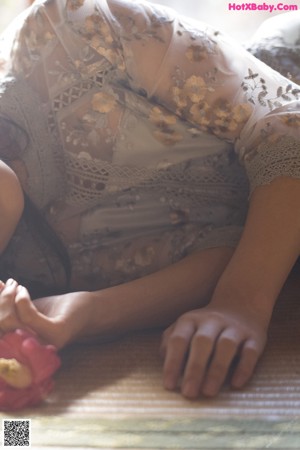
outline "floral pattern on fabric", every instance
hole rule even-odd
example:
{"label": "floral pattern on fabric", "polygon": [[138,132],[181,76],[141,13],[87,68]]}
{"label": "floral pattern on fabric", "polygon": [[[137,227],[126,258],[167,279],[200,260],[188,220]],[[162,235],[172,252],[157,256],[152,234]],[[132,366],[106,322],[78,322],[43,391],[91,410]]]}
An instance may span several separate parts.
{"label": "floral pattern on fabric", "polygon": [[[182,18],[170,9],[142,1],[118,0],[44,0],[34,3],[21,20],[16,21],[8,74],[15,80],[18,96],[13,96],[4,79],[0,105],[0,113],[9,111],[14,121],[25,129],[31,140],[21,160],[12,163],[22,182],[69,248],[73,266],[73,282],[77,289],[104,287],[146,275],[199,249],[223,245],[236,246],[245,220],[249,187],[252,191],[257,185],[271,182],[276,176],[300,176],[299,119],[300,115],[299,86],[269,68],[221,33],[202,23]],[[33,268],[38,281],[46,282],[49,262],[38,252],[25,255],[26,245],[17,235],[6,255],[11,267],[15,264],[18,272]],[[55,169],[58,178],[51,180],[50,163]],[[65,183],[58,193],[58,179]],[[41,174],[36,172],[39,163]]]}

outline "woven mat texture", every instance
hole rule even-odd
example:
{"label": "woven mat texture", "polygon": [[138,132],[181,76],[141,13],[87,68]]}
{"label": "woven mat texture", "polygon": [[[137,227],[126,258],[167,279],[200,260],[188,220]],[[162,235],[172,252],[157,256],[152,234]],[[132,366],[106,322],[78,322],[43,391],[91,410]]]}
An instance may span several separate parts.
{"label": "woven mat texture", "polygon": [[267,349],[249,386],[241,391],[232,391],[227,386],[215,400],[200,398],[196,401],[187,401],[176,392],[166,392],[161,385],[162,363],[158,354],[160,336],[158,332],[138,334],[113,343],[98,345],[80,345],[71,347],[62,353],[63,365],[56,377],[55,390],[46,403],[39,407],[14,414],[2,414],[1,418],[31,418],[32,447],[58,449],[69,448],[130,449],[228,449],[289,448],[300,449],[300,302],[300,282],[294,278],[288,282],[280,298],[274,314]]}

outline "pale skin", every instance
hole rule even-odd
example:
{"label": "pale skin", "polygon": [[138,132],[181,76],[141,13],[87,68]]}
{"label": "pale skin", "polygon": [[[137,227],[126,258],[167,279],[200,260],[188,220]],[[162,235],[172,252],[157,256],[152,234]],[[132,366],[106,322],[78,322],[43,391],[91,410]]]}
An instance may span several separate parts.
{"label": "pale skin", "polygon": [[[235,250],[228,248],[215,248],[195,253],[177,263],[146,277],[125,284],[95,292],[84,291],[44,298],[31,302],[28,291],[13,280],[0,284],[0,326],[2,333],[20,327],[31,329],[43,339],[61,348],[74,341],[97,338],[106,339],[135,330],[156,327],[168,327],[164,333],[161,348],[164,361],[163,382],[165,388],[172,390],[178,386],[185,397],[195,400],[199,395],[214,396],[220,391],[233,360],[237,359],[230,381],[233,388],[242,388],[249,380],[264,349],[273,308],[282,287],[299,255],[300,243],[300,212],[298,206],[300,191],[300,180],[281,177],[275,180],[269,185],[256,188],[250,199],[248,216],[240,243]],[[0,195],[0,207],[6,213],[2,217],[0,236],[0,248],[4,250],[23,211],[22,190],[14,173],[1,162],[0,171],[1,183],[6,182],[6,188],[12,188],[17,199],[13,211],[8,208],[6,195]]]}

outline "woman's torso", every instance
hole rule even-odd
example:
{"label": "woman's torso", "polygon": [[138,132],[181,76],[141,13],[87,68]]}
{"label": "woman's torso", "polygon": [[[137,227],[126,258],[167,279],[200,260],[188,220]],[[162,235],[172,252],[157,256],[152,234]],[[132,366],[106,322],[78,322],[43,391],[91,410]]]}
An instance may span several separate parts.
{"label": "woman's torso", "polygon": [[[66,2],[45,1],[33,8],[18,36],[13,55],[13,75],[24,77],[32,90],[38,95],[49,132],[59,144],[60,164],[57,168],[65,184],[60,196],[49,193],[49,201],[44,208],[46,217],[68,247],[73,266],[74,288],[101,287],[126,281],[157,270],[200,248],[219,245],[230,240],[231,227],[234,243],[235,229],[242,226],[245,214],[247,191],[246,179],[233,151],[232,144],[194,126],[160,104],[160,98],[150,98],[144,90],[132,88],[124,66],[124,57],[116,30],[109,14],[112,7],[115,17],[127,15],[128,2],[75,0]],[[26,166],[26,161],[18,160],[12,164],[29,193],[32,189],[38,190],[38,185],[30,186],[35,173]],[[152,32],[160,39],[160,31],[165,25],[160,9],[154,9]],[[32,271],[43,272],[40,261],[35,263],[29,259],[27,266]],[[121,37],[129,42],[134,39],[134,15],[128,34]],[[149,37],[146,33],[138,37],[146,42]]]}

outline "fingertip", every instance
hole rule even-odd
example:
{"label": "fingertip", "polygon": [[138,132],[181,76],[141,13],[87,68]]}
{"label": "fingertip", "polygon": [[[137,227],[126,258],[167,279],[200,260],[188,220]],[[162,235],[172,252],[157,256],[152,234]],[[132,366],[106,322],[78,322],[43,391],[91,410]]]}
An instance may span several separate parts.
{"label": "fingertip", "polygon": [[17,291],[15,299],[17,302],[20,301],[27,301],[31,302],[31,300],[29,294],[27,290],[24,286],[20,285],[17,287]]}
{"label": "fingertip", "polygon": [[175,390],[177,386],[177,382],[176,381],[173,377],[169,376],[164,376],[163,381],[163,385],[166,390],[170,390],[171,391]]}
{"label": "fingertip", "polygon": [[29,323],[32,318],[32,314],[34,313],[34,310],[32,302],[30,298],[26,289],[27,288],[25,288],[21,286],[16,295],[15,300],[15,306],[19,317],[21,321],[27,324]]}
{"label": "fingertip", "polygon": [[197,385],[195,383],[191,382],[187,382],[183,384],[182,392],[183,396],[187,398],[188,399],[193,400],[197,398],[199,394],[199,390]]}
{"label": "fingertip", "polygon": [[166,390],[174,390],[177,388],[179,377],[176,370],[175,371],[173,367],[171,367],[167,360],[165,360],[163,370],[163,385]]}
{"label": "fingertip", "polygon": [[237,374],[232,378],[231,382],[231,386],[235,389],[242,389],[246,384],[249,378],[239,374]]}

